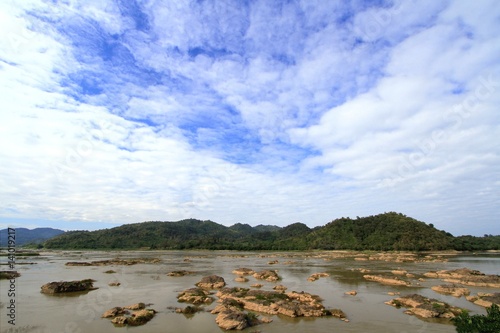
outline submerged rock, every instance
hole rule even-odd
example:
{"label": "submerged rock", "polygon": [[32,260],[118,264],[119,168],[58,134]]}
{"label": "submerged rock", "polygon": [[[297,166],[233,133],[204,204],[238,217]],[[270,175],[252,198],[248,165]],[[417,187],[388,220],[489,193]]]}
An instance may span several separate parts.
{"label": "submerged rock", "polygon": [[66,293],[75,292],[88,291],[98,289],[93,287],[94,280],[90,279],[83,280],[75,281],[70,281],[52,282],[45,284],[41,287],[41,293],[51,294]]}
{"label": "submerged rock", "polygon": [[216,275],[209,275],[211,276],[206,276],[202,278],[200,282],[196,283],[196,286],[206,289],[218,289],[224,287],[226,284],[224,278],[221,277]]}
{"label": "submerged rock", "polygon": [[176,308],[175,311],[176,313],[180,313],[184,314],[189,315],[195,314],[197,312],[202,311],[202,308],[201,308],[197,306],[187,306],[184,308]]}
{"label": "submerged rock", "polygon": [[417,294],[413,294],[397,298],[385,303],[395,307],[404,307],[408,309],[405,313],[407,314],[414,315],[421,318],[446,318],[450,319],[460,314],[464,310],[453,306],[435,299],[431,299]]}
{"label": "submerged rock", "polygon": [[242,276],[239,276],[233,280],[236,282],[247,282],[249,281],[246,277]]}
{"label": "submerged rock", "polygon": [[348,291],[343,294],[347,295],[355,296],[357,295],[357,291],[353,290],[349,291]]}
{"label": "submerged rock", "polygon": [[449,270],[433,271],[423,274],[427,277],[432,278],[439,278],[445,281],[445,282],[456,283],[472,286],[481,287],[500,288],[500,275],[487,275],[479,271],[475,270],[471,270],[467,268],[459,268],[461,269]]}
{"label": "submerged rock", "polygon": [[233,269],[232,273],[238,275],[251,275],[255,273],[255,271],[251,269],[247,268],[239,268],[234,270]]}
{"label": "submerged rock", "polygon": [[459,286],[454,284],[449,284],[451,285],[443,285],[433,286],[431,289],[439,293],[444,294],[448,294],[457,297],[466,296],[470,294],[470,290],[467,288]]}
{"label": "submerged rock", "polygon": [[307,280],[311,282],[315,281],[322,277],[326,277],[331,276],[328,273],[324,272],[320,273],[315,273],[310,276]]}
{"label": "submerged rock", "polygon": [[177,277],[181,277],[187,275],[194,274],[195,272],[184,270],[177,270],[179,271],[174,271],[167,273],[167,276]]}
{"label": "submerged rock", "polygon": [[19,272],[15,271],[0,271],[0,280],[2,279],[6,279],[11,280],[9,279],[14,279],[21,276],[21,275]]}

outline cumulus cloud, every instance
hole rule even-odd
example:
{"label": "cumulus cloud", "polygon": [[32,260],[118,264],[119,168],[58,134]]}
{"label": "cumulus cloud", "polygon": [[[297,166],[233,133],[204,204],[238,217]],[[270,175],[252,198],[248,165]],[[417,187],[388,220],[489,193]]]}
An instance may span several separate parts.
{"label": "cumulus cloud", "polygon": [[446,2],[327,3],[306,1],[300,2],[166,1],[61,1],[55,5],[33,0],[14,6],[7,2],[0,5],[0,78],[2,110],[0,114],[0,223],[12,221],[31,226],[51,221],[56,225],[68,223],[66,229],[90,229],[146,220],[176,220],[189,217],[211,219],[228,225],[236,222],[285,225],[299,220],[313,226],[341,216],[360,216],[396,210],[456,233],[497,233],[498,203],[499,150],[497,142],[500,132],[498,112],[500,81],[498,22],[499,5],[492,1],[473,4]]}

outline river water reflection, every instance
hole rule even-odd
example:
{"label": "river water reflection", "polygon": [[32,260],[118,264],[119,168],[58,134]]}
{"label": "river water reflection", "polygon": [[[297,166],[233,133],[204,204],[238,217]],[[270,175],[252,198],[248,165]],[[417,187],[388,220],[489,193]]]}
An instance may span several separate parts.
{"label": "river water reflection", "polygon": [[[250,276],[247,283],[235,283],[233,270],[244,266],[256,270],[270,269],[277,270],[282,279],[278,283],[286,286],[289,291],[303,291],[320,295],[326,308],[340,308],[345,312],[350,322],[344,322],[332,317],[310,318],[290,318],[283,316],[270,316],[274,322],[246,329],[241,332],[291,333],[296,332],[408,332],[455,332],[454,326],[446,323],[423,321],[403,313],[404,309],[396,309],[383,303],[393,298],[387,294],[391,291],[403,294],[417,293],[469,309],[473,313],[485,313],[484,309],[473,304],[462,298],[440,295],[431,290],[431,286],[444,283],[439,280],[427,279],[418,287],[387,286],[365,280],[360,269],[369,269],[371,274],[391,274],[391,270],[403,269],[419,277],[427,271],[465,267],[491,274],[500,274],[500,254],[453,255],[445,262],[401,263],[369,260],[359,261],[352,258],[331,258],[332,252],[243,252],[221,251],[163,251],[87,252],[66,251],[62,252],[44,252],[39,257],[17,257],[16,268],[22,275],[16,279],[16,327],[8,324],[6,314],[8,281],[1,279],[1,305],[0,332],[35,332],[39,333],[100,332],[144,332],[155,333],[182,332],[219,333],[224,331],[215,324],[215,315],[203,311],[192,316],[174,313],[173,308],[186,306],[177,302],[176,296],[180,291],[194,286],[203,276],[215,274],[224,277],[228,286],[248,287],[255,282],[262,283],[264,290],[271,290],[277,283],[258,281]],[[129,305],[138,302],[150,303],[158,313],[148,324],[138,327],[114,327],[109,320],[100,318],[103,312],[112,307]],[[88,278],[94,279],[97,290],[71,296],[52,296],[39,293],[41,285],[53,281],[81,280]],[[141,257],[159,258],[161,263],[124,266],[99,266],[77,267],[64,265],[69,261],[89,261],[119,258],[136,258]],[[175,270],[188,270],[196,273],[182,277],[170,277],[165,274]],[[330,276],[312,282],[306,281],[310,275],[318,272],[327,272]],[[485,291],[493,293],[492,289],[471,287],[471,292]],[[348,290],[355,290],[359,293],[355,296],[344,295]],[[118,287],[109,287],[108,283],[117,281],[122,284]],[[205,308],[213,310],[215,302]],[[117,273],[110,274],[105,272],[112,269]],[[272,260],[278,260],[277,264],[269,265]],[[7,261],[2,256],[2,264]]]}

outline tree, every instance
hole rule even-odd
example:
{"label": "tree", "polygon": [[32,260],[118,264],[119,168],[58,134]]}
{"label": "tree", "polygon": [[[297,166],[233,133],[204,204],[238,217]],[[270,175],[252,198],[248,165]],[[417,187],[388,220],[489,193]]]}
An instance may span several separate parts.
{"label": "tree", "polygon": [[470,316],[467,311],[463,311],[460,315],[453,319],[452,318],[453,322],[456,327],[457,333],[496,333],[500,332],[500,309],[497,304],[493,304],[490,308],[487,309],[487,315],[476,315]]}

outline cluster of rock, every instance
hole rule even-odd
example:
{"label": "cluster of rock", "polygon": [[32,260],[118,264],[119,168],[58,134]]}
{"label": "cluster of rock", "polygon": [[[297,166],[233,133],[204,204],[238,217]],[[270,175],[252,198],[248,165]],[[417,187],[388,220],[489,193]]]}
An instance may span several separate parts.
{"label": "cluster of rock", "polygon": [[422,257],[415,253],[396,253],[388,252],[386,253],[381,253],[370,255],[358,254],[354,256],[354,259],[358,261],[365,261],[370,260],[381,261],[402,263],[405,262],[444,262],[449,261],[440,255],[434,256],[436,255],[427,255]]}
{"label": "cluster of rock", "polygon": [[85,280],[52,282],[44,284],[41,288],[41,292],[47,294],[53,294],[66,293],[87,291],[94,290],[98,288],[94,288],[93,284],[96,280],[88,279],[83,279]]}
{"label": "cluster of rock", "polygon": [[243,311],[243,305],[235,300],[229,299],[224,299],[221,304],[211,311],[212,314],[218,314],[215,320],[218,326],[226,330],[234,330],[232,329],[240,330],[263,323],[267,323],[272,322],[272,319],[265,317],[259,320],[257,316],[253,314]]}
{"label": "cluster of rock", "polygon": [[447,285],[443,285],[433,286],[431,289],[437,292],[442,294],[451,295],[455,297],[467,296],[470,295],[470,290],[467,288],[454,284],[449,284]]}
{"label": "cluster of rock", "polygon": [[322,277],[329,277],[330,275],[328,273],[324,272],[322,273],[315,273],[310,276],[309,276],[307,280],[311,282],[315,281]]}
{"label": "cluster of rock", "polygon": [[[112,318],[111,322],[117,326],[137,326],[142,325],[148,322],[155,316],[156,312],[154,309],[146,309],[146,305],[142,303],[135,304],[123,307],[115,307],[106,311],[102,316],[102,318]],[[132,312],[128,311],[131,310]]]}
{"label": "cluster of rock", "polygon": [[138,258],[124,259],[114,258],[116,259],[103,260],[87,262],[68,262],[64,265],[69,266],[98,266],[119,265],[124,265],[147,264],[155,264],[160,262],[161,260],[157,258]]}
{"label": "cluster of rock", "polygon": [[345,314],[340,310],[327,310],[321,303],[319,296],[303,292],[291,292],[285,293],[276,291],[253,290],[246,288],[238,288],[240,287],[230,288],[226,287],[219,290],[216,295],[222,301],[231,301],[236,302],[243,308],[250,311],[255,311],[275,315],[280,314],[291,317],[318,317],[332,315],[341,318],[345,318]]}
{"label": "cluster of rock", "polygon": [[500,306],[500,293],[488,293],[478,292],[477,295],[473,295],[469,296],[466,297],[467,300],[474,303],[475,304],[486,308],[490,307],[494,304]]}
{"label": "cluster of rock", "polygon": [[433,271],[423,274],[427,277],[432,278],[440,278],[446,282],[455,283],[472,286],[481,287],[500,288],[500,275],[487,275],[479,271],[475,270],[471,270],[467,268],[459,268],[461,269]]}
{"label": "cluster of rock", "polygon": [[431,299],[417,294],[413,294],[394,299],[385,303],[398,308],[403,307],[408,308],[404,313],[416,316],[420,318],[445,318],[449,319],[453,318],[461,313],[463,309],[457,307],[451,306],[448,304],[435,299]]}
{"label": "cluster of rock", "polygon": [[396,276],[397,277],[387,277],[379,275],[366,275],[362,276],[367,280],[377,282],[382,284],[391,285],[407,286],[411,286],[411,284],[409,281],[403,280]]}

